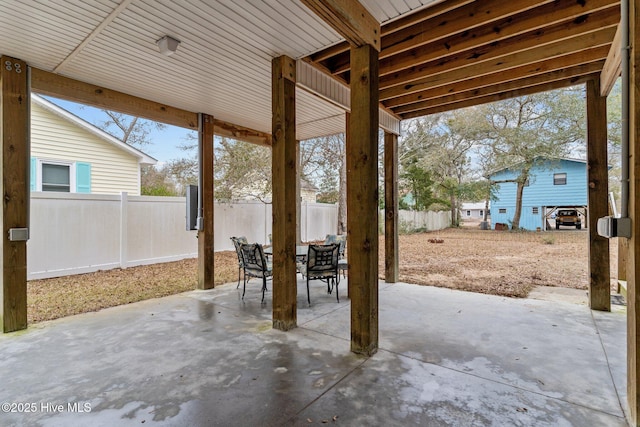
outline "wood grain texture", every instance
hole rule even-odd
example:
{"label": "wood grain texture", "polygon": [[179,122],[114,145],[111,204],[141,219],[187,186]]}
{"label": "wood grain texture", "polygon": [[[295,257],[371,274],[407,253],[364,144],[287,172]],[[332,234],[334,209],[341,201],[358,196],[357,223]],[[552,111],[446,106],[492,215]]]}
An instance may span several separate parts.
{"label": "wood grain texture", "polygon": [[631,426],[640,426],[640,394],[638,389],[640,372],[639,348],[640,344],[640,294],[637,289],[640,283],[640,230],[640,74],[640,3],[636,1],[629,1],[629,40],[631,45],[629,103],[630,107],[629,128],[629,140],[630,167],[629,176],[630,183],[629,194],[629,215],[632,224],[631,237],[628,241],[627,278],[627,397],[630,410]]}
{"label": "wood grain texture", "polygon": [[398,214],[398,136],[391,133],[385,132],[384,139],[385,203],[385,281],[388,283],[397,283],[399,276]]}
{"label": "wood grain texture", "polygon": [[[379,54],[380,100],[403,120],[509,98],[517,80],[521,86],[517,89],[544,91],[550,88],[544,84],[553,82],[556,88],[575,85],[577,67],[598,68],[589,72],[589,77],[601,73],[608,55],[612,58],[608,62],[612,68],[606,72],[610,84],[617,72],[618,52],[612,45],[620,19],[620,3],[615,0],[547,0],[535,2],[520,0],[510,1],[489,0],[480,2],[450,1],[442,2],[383,25],[381,29],[381,50]],[[304,59],[324,69],[338,79],[349,84],[351,78],[349,54],[342,43],[313,54]],[[424,102],[404,108],[406,104]]]}
{"label": "wood grain texture", "polygon": [[[543,45],[527,42],[531,49],[526,49],[513,45],[515,51],[509,54],[505,54],[506,51],[488,49],[471,64],[463,55],[455,56],[446,62],[438,61],[398,72],[381,79],[381,89],[380,96],[381,100],[427,89],[442,80],[446,82],[456,81],[475,76],[493,73],[502,70],[505,74],[506,80],[511,80],[509,70],[524,65],[540,62],[541,58],[548,60],[573,53],[586,43],[593,47],[608,44],[615,34],[615,24],[609,23],[608,27],[600,27],[589,33],[567,38],[559,41],[553,41]],[[614,18],[610,18],[612,22]]]}
{"label": "wood grain texture", "polygon": [[198,232],[198,289],[210,289],[214,288],[214,142],[213,138],[214,134],[214,117],[202,113],[202,129],[199,133],[199,147],[202,151],[202,187],[201,191],[202,199],[202,213],[203,229]]}
{"label": "wood grain texture", "polygon": [[622,52],[621,39],[622,36],[620,24],[618,26],[605,63],[602,68],[600,79],[600,92],[601,96],[607,96],[611,91],[614,85],[621,73]]}
{"label": "wood grain texture", "polygon": [[597,234],[597,219],[609,214],[608,199],[608,180],[607,131],[606,97],[600,96],[600,81],[599,78],[587,81],[587,170],[588,192],[589,266],[589,304],[593,310],[611,311],[610,299],[610,269],[609,240]]}
{"label": "wood grain texture", "polygon": [[357,0],[303,0],[301,1],[350,43],[355,46],[370,45],[380,52],[380,37],[381,33],[380,28],[380,24],[362,4]]}
{"label": "wood grain texture", "polygon": [[358,48],[352,47],[351,52],[352,73],[351,92],[350,137],[346,148],[347,166],[347,194],[349,266],[349,273],[351,305],[351,350],[356,353],[370,355],[378,350],[378,178],[377,173],[378,161],[378,86],[377,51],[370,46],[366,45]]}
{"label": "wood grain texture", "polygon": [[273,256],[273,328],[285,331],[297,327],[297,301],[296,252],[297,197],[296,186],[297,172],[296,143],[296,104],[295,93],[296,67],[294,59],[284,56],[272,60],[272,133],[273,137],[272,152],[272,169],[273,215],[272,234]]}
{"label": "wood grain texture", "polygon": [[2,160],[1,158],[3,204],[2,213],[2,276],[0,320],[3,332],[11,332],[27,328],[27,256],[26,241],[9,241],[8,237],[10,228],[23,228],[29,226],[30,180],[30,93],[28,73],[28,67],[25,62],[2,55],[0,59],[0,133]]}
{"label": "wood grain texture", "polygon": [[[542,63],[528,64],[510,69],[509,74],[512,80],[519,81],[524,84],[537,76],[542,75],[565,72],[577,67],[589,66],[592,61],[600,65],[606,57],[609,50],[607,46],[599,46],[582,52],[559,56]],[[395,107],[417,102],[427,99],[450,96],[457,93],[475,90],[482,90],[487,91],[489,87],[508,84],[502,71],[495,72],[441,84],[437,83],[425,90],[393,98],[384,103],[389,107]]]}

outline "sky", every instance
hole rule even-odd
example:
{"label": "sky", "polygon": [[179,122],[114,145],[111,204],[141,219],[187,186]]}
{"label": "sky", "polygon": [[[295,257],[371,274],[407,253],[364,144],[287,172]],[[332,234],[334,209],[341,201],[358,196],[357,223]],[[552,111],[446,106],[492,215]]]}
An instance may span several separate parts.
{"label": "sky", "polygon": [[[159,166],[170,160],[184,157],[188,154],[178,148],[178,146],[185,142],[188,133],[193,132],[186,129],[170,125],[166,125],[164,129],[159,131],[154,128],[150,136],[151,144],[144,147],[140,150],[158,160]],[[98,124],[107,120],[107,116],[99,109],[68,101],[50,97],[45,97],[50,101],[88,122],[94,125]]]}

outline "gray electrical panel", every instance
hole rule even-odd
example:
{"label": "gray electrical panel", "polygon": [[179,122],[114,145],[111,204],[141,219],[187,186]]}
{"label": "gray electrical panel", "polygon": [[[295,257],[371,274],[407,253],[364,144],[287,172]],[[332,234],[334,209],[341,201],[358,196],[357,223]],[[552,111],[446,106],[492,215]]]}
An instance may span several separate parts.
{"label": "gray electrical panel", "polygon": [[198,185],[188,185],[186,193],[186,230],[189,231],[193,230],[197,230],[198,200]]}

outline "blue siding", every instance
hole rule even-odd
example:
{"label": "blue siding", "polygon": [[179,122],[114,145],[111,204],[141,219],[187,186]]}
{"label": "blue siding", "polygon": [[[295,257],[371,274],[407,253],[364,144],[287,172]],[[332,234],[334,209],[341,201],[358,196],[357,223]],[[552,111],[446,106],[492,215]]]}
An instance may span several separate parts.
{"label": "blue siding", "polygon": [[[543,226],[543,206],[587,206],[587,175],[585,162],[569,160],[552,160],[533,168],[530,173],[529,186],[524,188],[520,226],[531,231]],[[493,224],[500,223],[510,224],[515,210],[516,188],[516,183],[502,183],[496,185],[495,190],[496,200],[491,203],[491,216]],[[514,179],[517,175],[517,171],[506,169],[492,175],[491,180],[497,180]],[[555,173],[566,173],[566,185],[554,185],[554,177]],[[533,207],[538,207],[538,214],[533,213]],[[501,208],[506,209],[506,213],[498,213]]]}

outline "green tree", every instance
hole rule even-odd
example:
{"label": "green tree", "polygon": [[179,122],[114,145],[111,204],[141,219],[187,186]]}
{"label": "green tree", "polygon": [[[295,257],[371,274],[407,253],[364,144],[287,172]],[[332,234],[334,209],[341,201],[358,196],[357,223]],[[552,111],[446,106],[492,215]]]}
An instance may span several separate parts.
{"label": "green tree", "polygon": [[417,158],[412,158],[403,166],[403,171],[400,177],[404,184],[405,189],[407,189],[412,199],[412,203],[408,205],[403,200],[403,207],[407,207],[413,210],[420,211],[426,211],[434,201],[433,193],[432,189],[433,183],[429,172],[420,166]]}
{"label": "green tree", "polygon": [[[427,173],[432,187],[431,203],[439,203],[448,206],[451,210],[452,226],[458,226],[460,220],[459,213],[461,202],[465,193],[464,184],[471,178],[473,170],[470,166],[470,151],[474,144],[474,140],[468,136],[473,135],[466,124],[468,117],[468,111],[462,110],[448,113],[438,114],[414,120],[407,123],[403,132],[406,136],[401,140],[400,160],[400,170],[405,171],[409,170],[414,163]],[[407,191],[407,182],[403,179],[400,184],[403,191]],[[404,177],[404,171],[400,175]]]}
{"label": "green tree", "polygon": [[152,165],[148,165],[141,168],[141,195],[158,196],[178,196],[179,194],[175,184],[171,178],[169,171],[167,167],[157,168]]}

